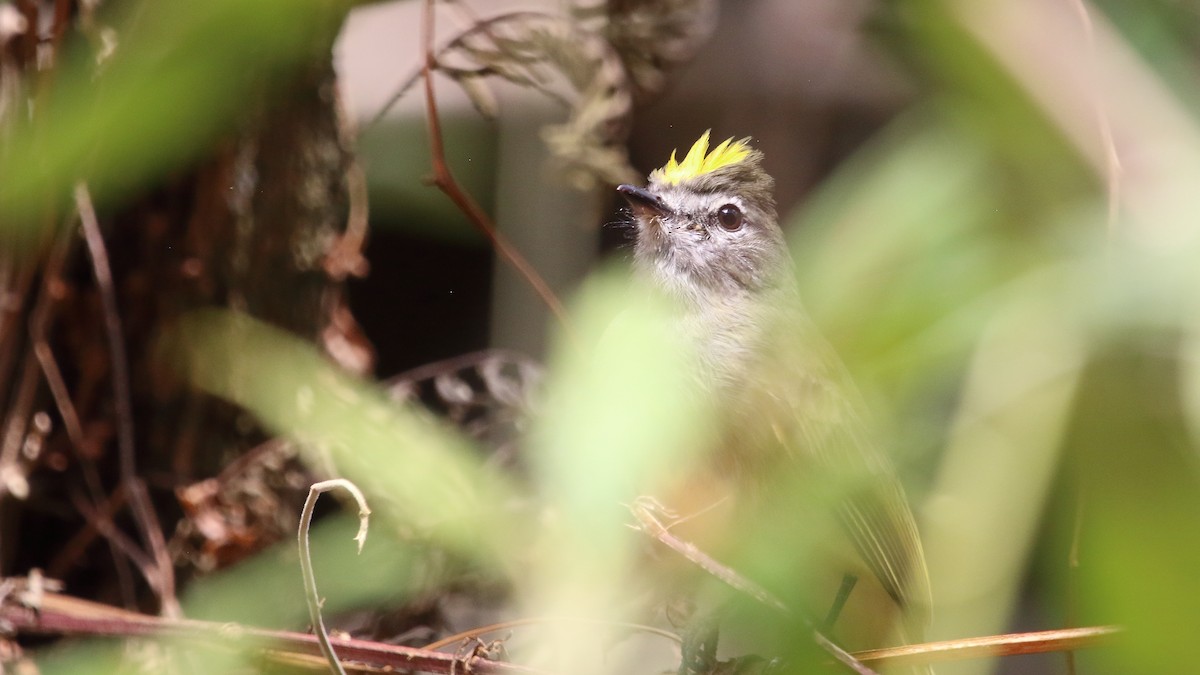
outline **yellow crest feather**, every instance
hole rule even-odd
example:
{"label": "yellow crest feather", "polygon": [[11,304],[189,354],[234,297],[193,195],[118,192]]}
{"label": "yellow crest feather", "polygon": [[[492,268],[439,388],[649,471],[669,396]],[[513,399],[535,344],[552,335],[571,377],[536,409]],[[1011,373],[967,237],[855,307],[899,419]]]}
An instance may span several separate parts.
{"label": "yellow crest feather", "polygon": [[675,150],[666,165],[652,172],[650,178],[666,184],[675,185],[687,180],[742,161],[751,153],[745,139],[735,142],[732,137],[726,140],[708,152],[710,129],[695,142],[681,162],[676,160]]}

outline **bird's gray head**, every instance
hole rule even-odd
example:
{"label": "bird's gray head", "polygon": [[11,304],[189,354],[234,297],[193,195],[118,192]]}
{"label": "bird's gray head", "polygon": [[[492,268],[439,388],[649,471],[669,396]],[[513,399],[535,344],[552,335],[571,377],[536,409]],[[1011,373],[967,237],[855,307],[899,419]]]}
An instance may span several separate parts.
{"label": "bird's gray head", "polygon": [[617,188],[630,204],[637,228],[636,265],[662,288],[693,307],[710,303],[726,303],[736,298],[754,298],[788,282],[789,259],[783,236],[778,226],[773,196],[773,180],[761,167],[762,153],[749,147],[747,140],[726,140],[708,153],[709,132],[705,132],[680,162],[673,153],[667,165],[652,172],[646,189],[624,184]]}
{"label": "bird's gray head", "polygon": [[643,276],[682,304],[681,331],[699,347],[700,366],[698,373],[703,383],[736,391],[749,361],[761,348],[765,330],[772,321],[773,312],[793,301],[794,284],[788,251],[777,220],[772,192],[773,180],[761,168],[762,155],[743,141],[726,140],[708,153],[708,131],[692,147],[682,163],[673,155],[665,166],[652,172],[646,189],[624,184],[617,189],[629,201],[637,228],[634,263]]}

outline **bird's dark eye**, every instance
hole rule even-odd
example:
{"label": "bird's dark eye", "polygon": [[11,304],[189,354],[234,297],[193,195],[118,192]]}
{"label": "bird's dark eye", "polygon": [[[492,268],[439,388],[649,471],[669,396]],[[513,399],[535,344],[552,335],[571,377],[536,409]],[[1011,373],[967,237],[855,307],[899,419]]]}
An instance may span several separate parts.
{"label": "bird's dark eye", "polygon": [[736,206],[732,204],[725,204],[718,209],[717,214],[717,220],[721,227],[728,231],[735,231],[741,228],[744,222],[744,216],[741,210]]}

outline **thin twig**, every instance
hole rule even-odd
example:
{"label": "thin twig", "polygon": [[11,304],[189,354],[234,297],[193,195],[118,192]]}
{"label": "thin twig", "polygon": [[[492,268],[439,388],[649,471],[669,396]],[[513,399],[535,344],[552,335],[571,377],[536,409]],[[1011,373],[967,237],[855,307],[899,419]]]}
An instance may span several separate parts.
{"label": "thin twig", "polygon": [[113,524],[111,515],[94,508],[81,498],[76,497],[73,501],[76,509],[84,518],[90,527],[119,549],[125,556],[141,569],[143,576],[148,579],[153,579],[156,573],[154,561],[127,535]]}
{"label": "thin twig", "polygon": [[683,640],[676,634],[666,630],[648,625],[626,622],[616,622],[582,618],[562,617],[553,618],[535,618],[517,619],[499,622],[474,628],[454,634],[425,645],[423,649],[434,651],[439,650],[457,642],[473,639],[489,633],[526,626],[564,622],[580,623],[592,625],[622,628],[630,630],[640,631],[668,639],[678,644]]}
{"label": "thin twig", "polygon": [[94,504],[101,504],[105,499],[103,485],[93,460],[84,450],[86,438],[78,413],[71,398],[70,392],[47,339],[56,294],[55,287],[63,283],[62,273],[73,236],[70,228],[63,227],[58,234],[48,256],[43,272],[39,298],[29,320],[29,334],[34,354],[39,362],[45,379],[56,405],[82,473],[87,488]]}
{"label": "thin twig", "polygon": [[559,321],[568,335],[575,336],[564,307],[545,281],[520,253],[496,228],[482,209],[455,179],[446,161],[441,126],[433,86],[433,74],[438,62],[433,48],[434,32],[434,0],[425,0],[423,5],[422,44],[425,56],[423,74],[427,122],[434,175],[433,182],[468,218],[471,222],[490,242],[501,258],[505,259],[529,284]]}
{"label": "thin twig", "polygon": [[1114,626],[1094,626],[951,640],[856,652],[854,656],[862,661],[890,668],[990,657],[998,657],[1072,650],[1101,646],[1109,642],[1121,629]]}
{"label": "thin twig", "polygon": [[[29,335],[33,352],[41,367],[43,376],[54,400],[94,509],[98,512],[107,500],[101,478],[90,453],[85,451],[86,436],[68,386],[55,358],[47,337],[58,293],[57,288],[64,283],[62,275],[73,239],[72,227],[64,226],[59,228],[42,272],[42,281],[38,299],[29,320]],[[108,543],[123,598],[128,606],[133,606],[134,600],[131,573],[116,544],[109,539]]]}
{"label": "thin twig", "polygon": [[368,130],[373,128],[381,122],[394,105],[400,101],[408,92],[422,77],[425,69],[423,65],[414,70],[404,82],[382,106],[378,111],[365,125]]}
{"label": "thin twig", "polygon": [[[424,61],[422,57],[421,65],[417,66],[370,120],[366,124],[367,128],[372,128],[382,121],[391,110],[423,76],[425,70]],[[459,35],[437,50],[438,55],[444,53],[458,43],[465,34],[474,30],[479,26],[484,24],[483,20],[468,7],[453,0],[444,0],[443,4],[450,9],[455,11],[458,20],[462,26],[462,30]]]}
{"label": "thin twig", "polygon": [[[102,519],[110,521],[115,513],[126,505],[126,493],[119,485],[116,490],[95,508],[96,519],[89,518],[86,513],[82,514],[86,523],[59,551],[46,567],[46,571],[49,576],[57,578],[64,577],[69,569],[100,534],[96,528],[95,523]],[[124,587],[132,588],[127,568],[128,560],[122,556],[117,556],[121,563],[118,568],[118,574]],[[128,608],[136,604],[131,592],[126,604]],[[110,546],[117,548],[110,541]]]}
{"label": "thin twig", "polygon": [[304,503],[298,527],[298,541],[301,567],[310,619],[316,634],[321,651],[333,671],[339,675],[345,675],[345,671],[332,647],[321,613],[322,602],[317,591],[312,565],[309,535],[309,529],[316,502],[320,494],[338,488],[344,489],[352,495],[359,507],[359,528],[354,538],[361,552],[366,539],[370,512],[363,494],[355,484],[345,479],[331,479],[313,484]]}
{"label": "thin twig", "polygon": [[143,542],[149,549],[155,562],[156,577],[148,580],[159,596],[161,611],[167,616],[181,616],[181,611],[175,593],[174,572],[159,522],[145,489],[136,472],[135,442],[129,362],[124,345],[124,335],[107,251],[87,185],[81,182],[75,186],[75,203],[89,253],[93,263],[92,267],[103,306],[105,329],[109,345],[116,413],[120,472],[134,518],[141,532]]}
{"label": "thin twig", "polygon": [[[487,36],[497,50],[501,49],[497,35],[494,30],[497,24],[528,19],[553,19],[551,15],[541,11],[517,10],[487,18],[471,17],[467,18],[469,25],[458,34],[435,51],[435,61],[439,72],[462,84],[468,79],[495,76],[515,82],[515,74],[511,72],[501,72],[495,66],[463,67],[453,67],[437,61],[440,56],[466,45],[467,40],[481,34]],[[425,68],[423,64],[415,68],[366,124],[367,128],[372,128],[384,120],[390,110],[423,78]],[[572,107],[570,100],[549,86],[533,79],[522,78],[520,84],[531,88],[568,110]],[[494,116],[484,111],[472,96],[472,104],[487,118]],[[457,3],[443,1],[447,6],[458,7]]]}
{"label": "thin twig", "polygon": [[[655,515],[664,511],[662,505],[650,498],[640,498],[630,508],[639,523],[639,529],[670,548],[718,579],[738,591],[747,595],[787,616],[796,616],[784,602],[762,587],[709,556],[694,545],[675,536]],[[800,615],[800,619],[810,628],[814,641],[839,662],[859,675],[876,675],[874,671],[826,637],[807,617]]]}
{"label": "thin twig", "polygon": [[120,470],[124,480],[136,475],[134,428],[128,359],[124,346],[124,337],[109,259],[88,189],[82,182],[75,187],[75,201],[86,243],[93,263],[92,267],[104,311],[104,325],[109,346],[116,414]]}
{"label": "thin twig", "polygon": [[[321,654],[316,635],[235,625],[230,623],[154,617],[47,591],[36,607],[21,604],[17,598],[7,598],[0,606],[0,620],[19,634],[110,636],[124,638],[140,637],[183,638],[209,641],[224,648],[241,648],[277,661],[295,662],[301,658]],[[452,655],[421,649],[348,638],[336,638],[330,641],[347,662],[362,669],[377,672],[409,672],[451,673],[455,668],[462,672],[461,660]],[[519,665],[495,661],[476,656],[470,662],[472,672],[478,675],[547,675],[542,671]]]}
{"label": "thin twig", "polygon": [[677,537],[670,532],[668,527],[660,521],[657,514],[666,512],[665,508],[653,498],[643,497],[636,500],[629,508],[638,522],[637,529],[648,534],[702,569],[736,590],[751,597],[761,603],[785,614],[791,614],[790,608],[781,600],[762,587],[712,558],[691,543]]}

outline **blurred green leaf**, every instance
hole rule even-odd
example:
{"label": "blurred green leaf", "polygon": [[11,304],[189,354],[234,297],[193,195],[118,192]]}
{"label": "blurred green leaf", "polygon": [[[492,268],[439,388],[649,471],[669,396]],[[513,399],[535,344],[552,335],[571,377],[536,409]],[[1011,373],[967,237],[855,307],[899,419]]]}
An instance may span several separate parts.
{"label": "blurred green leaf", "polygon": [[234,118],[250,114],[258,103],[255,88],[286,80],[289,70],[323,42],[312,37],[333,32],[345,7],[342,3],[313,0],[208,0],[201,2],[160,0],[128,3],[100,20],[110,20],[115,53],[97,65],[95,53],[99,48],[81,42],[68,51],[43,96],[33,104],[31,120],[0,146],[0,220],[15,224],[69,198],[70,188],[77,180],[87,180],[98,201],[108,201],[161,176],[211,145],[216,134],[230,131]]}
{"label": "blurred green leaf", "polygon": [[185,674],[252,672],[258,659],[244,651],[201,641],[181,639],[126,641],[96,639],[62,645],[52,650],[42,650],[35,657],[36,672],[42,675],[76,675],[80,673],[122,673],[167,672]]}
{"label": "blurred green leaf", "polygon": [[823,330],[845,356],[903,368],[928,367],[956,346],[960,350],[981,317],[976,302],[1015,270],[992,230],[999,197],[991,188],[987,151],[967,136],[938,123],[945,120],[929,109],[899,122],[866,150],[844,165],[800,214],[792,246],[805,305]]}
{"label": "blurred green leaf", "polygon": [[1130,630],[1115,651],[1120,660],[1107,666],[1108,672],[1189,672],[1195,659],[1190,650],[1191,628],[1200,622],[1200,609],[1188,599],[1200,596],[1200,529],[1200,463],[1183,421],[1176,376],[1178,364],[1174,352],[1179,336],[1170,332],[1132,331],[1105,340],[1090,362],[1074,418],[1071,450],[1081,480],[1084,520],[1080,573],[1083,612],[1089,622],[1119,622]]}
{"label": "blurred green leaf", "polygon": [[607,672],[622,667],[636,667],[638,662],[610,661],[605,652],[583,656],[605,648],[642,603],[636,596],[642,589],[631,576],[637,555],[645,555],[647,536],[626,526],[634,521],[628,507],[638,496],[661,495],[672,476],[686,472],[690,463],[699,459],[714,435],[708,399],[691,375],[694,363],[690,345],[678,336],[672,305],[631,280],[628,269],[608,269],[588,281],[574,304],[574,330],[560,335],[555,347],[544,404],[531,437],[536,485],[547,502],[548,520],[542,547],[531,559],[531,568],[518,581],[525,611],[532,616],[587,617],[587,623],[560,622],[547,643],[555,655],[543,666],[569,666],[570,672]]}
{"label": "blurred green leaf", "polygon": [[[440,580],[447,571],[430,562],[427,551],[411,542],[402,541],[384,528],[370,535],[361,555],[352,539],[357,527],[357,520],[350,516],[339,516],[314,524],[311,532],[314,572],[326,617],[352,608],[396,604],[412,598]],[[196,581],[190,585],[182,600],[186,616],[194,619],[231,622],[260,627],[291,629],[308,624],[308,612],[305,602],[296,542],[293,537],[228,570]]]}
{"label": "blurred green leaf", "polygon": [[[561,337],[551,363],[545,409],[539,417],[539,429],[534,436],[539,481],[549,500],[578,525],[587,526],[590,519],[659,485],[677,465],[701,456],[715,428],[704,422],[710,402],[691,373],[696,357],[689,342],[679,335],[672,305],[630,279],[630,270],[608,270],[589,281],[577,300],[576,342],[568,336]],[[610,542],[603,539],[596,542],[597,549],[605,550]],[[600,532],[612,530],[610,521]]]}
{"label": "blurred green leaf", "polygon": [[369,496],[371,508],[459,550],[490,560],[506,561],[516,542],[511,514],[497,506],[512,503],[513,489],[502,476],[484,471],[463,439],[427,418],[388,401],[378,389],[343,372],[320,356],[312,345],[242,314],[212,310],[187,315],[166,339],[170,355],[192,384],[252,411],[267,427],[297,440],[306,451],[305,458],[313,467],[323,467],[355,482]]}

